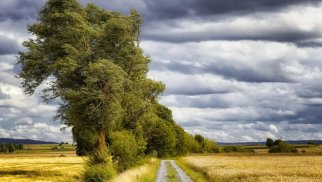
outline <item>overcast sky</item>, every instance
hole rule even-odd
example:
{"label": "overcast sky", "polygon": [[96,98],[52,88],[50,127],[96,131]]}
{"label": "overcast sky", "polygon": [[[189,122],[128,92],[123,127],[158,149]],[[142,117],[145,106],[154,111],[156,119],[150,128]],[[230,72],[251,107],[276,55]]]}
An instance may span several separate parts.
{"label": "overcast sky", "polygon": [[[287,140],[322,139],[322,0],[245,0],[241,1],[231,0],[104,0],[80,0],[84,5],[90,1],[107,9],[128,13],[130,9],[135,8],[142,14],[144,21],[141,46],[152,59],[149,76],[166,84],[166,91],[160,99],[161,103],[171,108],[175,119],[185,130],[193,134],[198,133],[221,142],[263,141],[268,137],[275,139],[280,138]],[[54,141],[72,141],[70,131],[59,131],[64,125],[51,119],[58,107],[54,104],[43,104],[38,93],[27,98],[20,87],[20,81],[14,77],[18,69],[15,59],[17,52],[22,49],[21,43],[30,37],[26,29],[26,25],[36,21],[38,12],[44,4],[45,0],[1,0],[0,5],[0,137],[25,138]]]}

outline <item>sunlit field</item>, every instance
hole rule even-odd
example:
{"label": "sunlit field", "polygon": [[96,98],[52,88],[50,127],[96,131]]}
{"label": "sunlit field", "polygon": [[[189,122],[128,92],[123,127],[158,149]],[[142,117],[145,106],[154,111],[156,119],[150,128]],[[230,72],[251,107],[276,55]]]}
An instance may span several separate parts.
{"label": "sunlit field", "polygon": [[[81,177],[84,169],[84,163],[87,158],[79,157],[35,157],[29,156],[19,157],[14,154],[10,156],[9,155],[0,155],[0,182],[28,182],[45,181],[64,182],[83,181]],[[122,173],[110,181],[115,182],[151,182],[155,179],[157,170],[159,166],[159,160],[155,159],[151,159],[148,163],[128,170]]]}
{"label": "sunlit field", "polygon": [[38,157],[39,154],[32,156],[16,156],[16,154],[0,155],[0,181],[7,182],[24,182],[47,181],[79,181],[80,174],[83,170],[83,164],[85,159],[81,157],[60,157],[44,156]]}
{"label": "sunlit field", "polygon": [[[0,182],[22,182],[55,181],[64,182],[83,181],[82,176],[84,165],[86,161],[86,157],[78,157],[75,153],[75,146],[64,144],[60,146],[57,144],[30,144],[28,145],[24,145],[24,150],[17,150],[12,154],[0,154]],[[115,177],[112,181],[115,182],[147,182],[154,181],[159,164],[159,160],[155,159],[148,159],[144,165],[132,168]]]}
{"label": "sunlit field", "polygon": [[233,156],[221,155],[213,155],[211,156],[191,156],[182,158],[181,160],[193,169],[206,174],[210,181],[223,181],[228,182],[232,181],[263,182],[272,181],[295,182],[320,182],[322,179],[322,156],[299,156],[267,155],[263,156],[251,155],[237,155]]}

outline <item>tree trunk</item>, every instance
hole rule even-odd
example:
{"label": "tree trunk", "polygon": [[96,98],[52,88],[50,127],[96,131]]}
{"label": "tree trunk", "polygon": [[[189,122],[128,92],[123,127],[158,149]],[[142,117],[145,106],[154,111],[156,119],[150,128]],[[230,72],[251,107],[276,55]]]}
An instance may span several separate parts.
{"label": "tree trunk", "polygon": [[100,154],[105,154],[107,151],[107,147],[105,139],[105,130],[103,128],[99,128],[101,129],[98,129],[98,138],[97,149]]}

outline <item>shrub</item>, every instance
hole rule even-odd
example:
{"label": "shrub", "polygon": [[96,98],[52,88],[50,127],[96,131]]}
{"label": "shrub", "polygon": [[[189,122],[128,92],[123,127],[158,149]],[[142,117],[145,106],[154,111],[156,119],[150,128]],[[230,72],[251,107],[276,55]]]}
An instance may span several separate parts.
{"label": "shrub", "polygon": [[169,122],[161,120],[156,121],[158,122],[152,124],[151,128],[151,132],[148,137],[147,150],[146,152],[149,153],[153,150],[159,151],[158,152],[158,157],[164,157],[171,156],[175,154],[176,146],[176,137],[175,132],[172,125]]}
{"label": "shrub", "polygon": [[225,146],[223,149],[224,152],[244,152],[245,150],[239,146]]}
{"label": "shrub", "polygon": [[282,144],[282,140],[278,139],[279,140],[275,140],[273,144],[273,146],[278,146],[281,142]]}
{"label": "shrub", "polygon": [[214,153],[219,153],[223,152],[223,148],[221,147],[215,147],[214,149]]}
{"label": "shrub", "polygon": [[269,148],[273,146],[274,144],[274,143],[273,139],[269,138],[267,138],[266,142],[266,146]]}
{"label": "shrub", "polygon": [[185,133],[185,141],[189,152],[196,153],[202,152],[201,151],[201,147],[197,141],[195,140],[194,136],[191,135],[187,133]]}
{"label": "shrub", "polygon": [[114,166],[113,165],[111,158],[108,152],[106,152],[102,153],[98,151],[94,151],[89,155],[89,159],[87,163],[86,164],[84,174],[84,181],[89,182],[101,182],[106,181],[112,178],[116,175],[116,171]]}
{"label": "shrub", "polygon": [[110,147],[111,153],[113,157],[113,160],[117,163],[119,172],[120,171],[122,171],[132,166],[136,160],[137,152],[137,143],[133,134],[128,131],[120,131],[116,132],[112,132],[110,136],[110,140],[111,144]]}
{"label": "shrub", "polygon": [[203,152],[207,152],[209,153],[214,152],[215,148],[215,142],[211,140],[207,139],[206,140],[205,138],[204,143],[202,147]]}
{"label": "shrub", "polygon": [[112,163],[103,163],[101,164],[88,164],[85,168],[84,176],[84,180],[87,182],[102,182],[112,178],[116,175],[116,172],[114,168],[113,167]]}
{"label": "shrub", "polygon": [[269,153],[294,153],[298,152],[296,148],[285,142],[280,142],[279,145],[271,147],[269,151]]}
{"label": "shrub", "polygon": [[156,150],[152,150],[148,155],[152,157],[156,157],[154,158],[158,157],[158,152]]}

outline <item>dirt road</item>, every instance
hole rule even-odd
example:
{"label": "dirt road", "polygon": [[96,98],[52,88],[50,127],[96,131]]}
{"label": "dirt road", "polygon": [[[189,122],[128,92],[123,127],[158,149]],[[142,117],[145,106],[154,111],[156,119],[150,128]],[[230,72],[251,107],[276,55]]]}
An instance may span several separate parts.
{"label": "dirt road", "polygon": [[166,164],[168,161],[175,170],[176,170],[177,174],[177,179],[182,182],[193,182],[189,176],[178,166],[176,164],[173,160],[162,160],[160,166],[159,170],[158,171],[157,178],[155,182],[167,182],[168,177],[167,176],[167,169]]}

